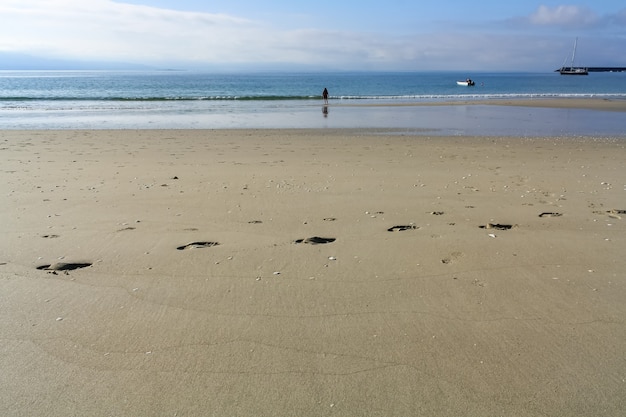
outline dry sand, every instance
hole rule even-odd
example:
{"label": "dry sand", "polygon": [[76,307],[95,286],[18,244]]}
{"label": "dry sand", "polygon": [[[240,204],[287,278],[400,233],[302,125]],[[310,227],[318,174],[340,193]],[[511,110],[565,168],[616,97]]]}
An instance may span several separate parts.
{"label": "dry sand", "polygon": [[310,130],[180,131],[0,131],[2,239],[0,245],[0,409],[5,416],[620,416],[626,408],[626,165],[626,140],[581,138],[484,138],[405,136],[355,130]]}

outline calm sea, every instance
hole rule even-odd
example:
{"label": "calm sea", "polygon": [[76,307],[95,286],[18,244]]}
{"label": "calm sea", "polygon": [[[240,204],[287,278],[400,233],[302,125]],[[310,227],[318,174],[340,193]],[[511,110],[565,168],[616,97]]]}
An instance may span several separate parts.
{"label": "calm sea", "polygon": [[[110,71],[0,71],[0,129],[89,129],[184,128],[276,128],[363,127],[413,129],[452,134],[512,134],[535,135],[558,134],[603,135],[626,135],[626,118],[623,113],[577,110],[512,108],[496,106],[384,106],[390,104],[468,100],[494,100],[511,98],[598,97],[626,100],[626,73],[592,73],[588,76],[562,76],[556,73],[467,73],[439,72],[405,73],[293,73],[216,74],[182,71],[124,72]],[[476,82],[474,87],[458,86],[455,82],[470,77]],[[329,107],[323,106],[321,93],[326,86],[330,93]]]}

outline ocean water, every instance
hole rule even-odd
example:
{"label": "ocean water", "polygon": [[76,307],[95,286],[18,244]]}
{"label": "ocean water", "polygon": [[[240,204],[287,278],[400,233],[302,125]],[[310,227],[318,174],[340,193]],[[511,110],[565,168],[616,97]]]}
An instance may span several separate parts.
{"label": "ocean water", "polygon": [[[442,72],[400,73],[257,73],[215,74],[185,71],[0,71],[0,129],[129,129],[152,128],[339,128],[362,127],[417,130],[445,134],[541,135],[564,134],[597,135],[626,135],[626,118],[623,113],[567,109],[536,109],[495,106],[392,106],[396,104],[527,98],[591,97],[626,100],[626,73],[593,73],[588,76],[562,76],[557,73],[464,73]],[[458,86],[455,82],[470,77],[477,83],[474,87]],[[320,94],[325,87],[330,91],[329,106],[323,106]]]}

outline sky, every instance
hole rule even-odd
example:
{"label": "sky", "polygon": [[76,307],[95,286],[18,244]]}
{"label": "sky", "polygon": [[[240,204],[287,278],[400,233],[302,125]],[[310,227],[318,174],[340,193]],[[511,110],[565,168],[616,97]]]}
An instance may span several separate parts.
{"label": "sky", "polygon": [[51,60],[130,63],[158,68],[249,70],[342,70],[403,71],[454,70],[493,71],[552,71],[571,58],[574,41],[579,38],[575,64],[583,66],[626,66],[626,2],[615,0],[599,0],[576,2],[551,1],[455,0],[424,1],[406,0],[325,0],[309,1],[285,0],[0,0],[0,68],[25,56],[35,57],[44,62]]}

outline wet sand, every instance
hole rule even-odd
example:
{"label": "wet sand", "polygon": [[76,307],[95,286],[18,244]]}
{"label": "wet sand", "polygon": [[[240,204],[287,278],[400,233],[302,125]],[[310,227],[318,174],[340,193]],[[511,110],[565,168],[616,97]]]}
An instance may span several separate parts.
{"label": "wet sand", "polygon": [[[567,109],[580,109],[602,111],[611,111],[626,112],[626,100],[619,98],[548,98],[538,97],[540,98],[518,99],[501,99],[479,100],[446,101],[398,103],[396,104],[385,103],[384,106],[418,106],[422,107],[445,106],[463,106],[482,105],[505,106],[533,107],[538,108]],[[345,106],[380,106],[380,104],[366,104],[350,103]]]}
{"label": "wet sand", "polygon": [[2,339],[0,405],[4,415],[185,416],[407,416],[412,415],[621,416],[626,406],[626,326],[625,139],[601,138],[432,137],[427,135],[382,134],[373,130],[310,130],[0,131],[2,239],[0,245],[0,331]]}
{"label": "wet sand", "polygon": [[509,100],[496,100],[493,102],[485,102],[485,104],[516,106],[530,107],[549,108],[587,109],[588,110],[611,111],[626,112],[626,99],[585,98],[553,99],[541,98],[543,99]]}

